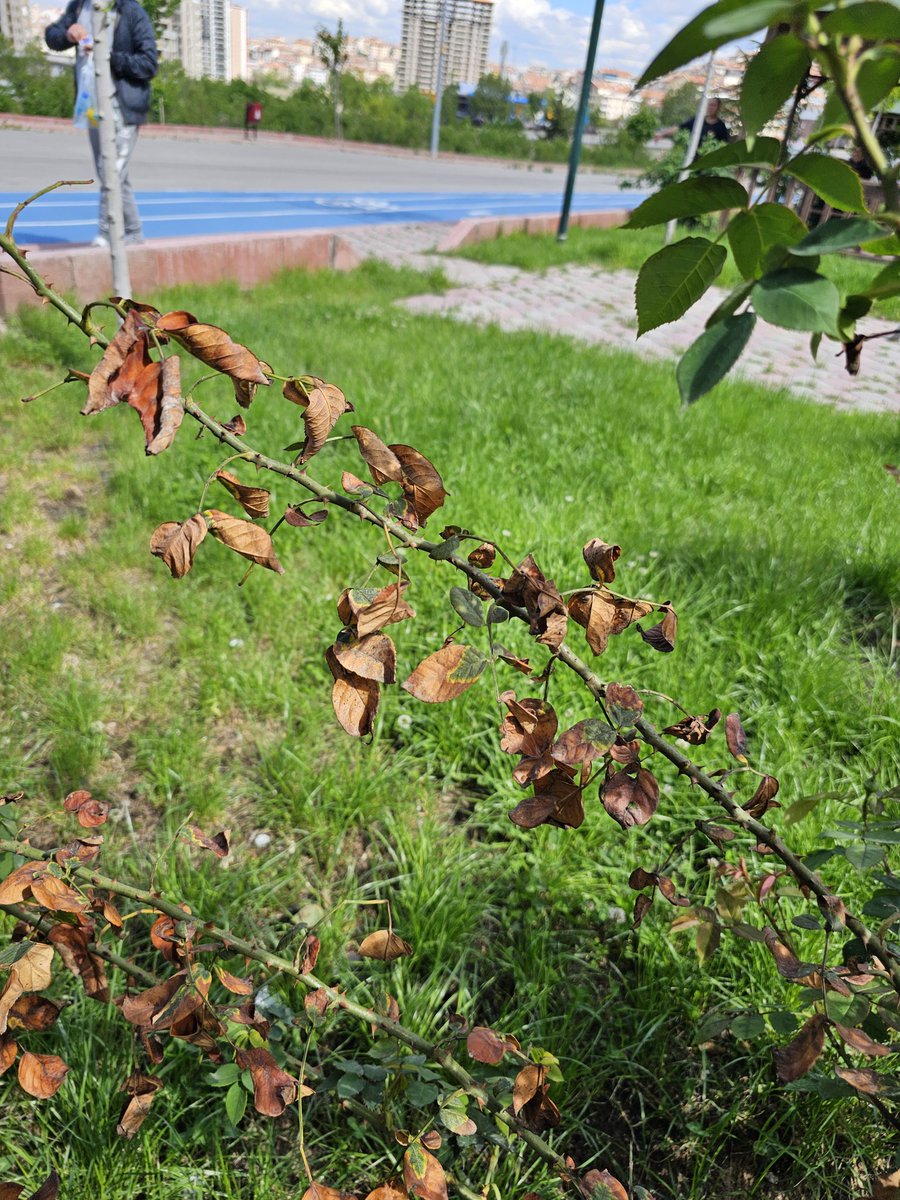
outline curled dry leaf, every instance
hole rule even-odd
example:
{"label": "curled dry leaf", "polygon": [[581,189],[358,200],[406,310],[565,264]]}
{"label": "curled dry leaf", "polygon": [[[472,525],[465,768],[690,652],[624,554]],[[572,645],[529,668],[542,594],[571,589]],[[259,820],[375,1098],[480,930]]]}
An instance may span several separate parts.
{"label": "curled dry leaf", "polygon": [[607,710],[614,725],[621,730],[631,728],[643,711],[643,701],[634,689],[630,686],[617,683],[607,684],[605,699]]}
{"label": "curled dry leaf", "polygon": [[514,1114],[518,1115],[524,1106],[530,1102],[535,1096],[547,1088],[545,1067],[529,1062],[518,1073],[514,1081],[513,1100],[512,1105]]}
{"label": "curled dry leaf", "polygon": [[404,1180],[409,1196],[418,1197],[422,1200],[448,1200],[446,1176],[440,1162],[416,1139],[409,1144],[404,1153],[403,1160]]}
{"label": "curled dry leaf", "polygon": [[345,671],[368,680],[389,684],[394,683],[396,678],[396,653],[394,644],[389,636],[378,633],[374,633],[346,642],[338,640],[333,647],[334,655]]}
{"label": "curled dry leaf", "polygon": [[635,825],[644,825],[651,819],[658,805],[659,795],[658,783],[650,771],[640,767],[635,776],[626,770],[618,772],[606,781],[601,788],[600,795],[606,811],[625,829]]}
{"label": "curled dry leaf", "polygon": [[596,719],[588,719],[578,723],[563,733],[551,748],[551,755],[556,761],[572,767],[585,766],[606,755],[616,741],[616,731],[604,722]]}
{"label": "curled dry leaf", "polygon": [[424,526],[431,515],[443,505],[447,495],[441,476],[431,462],[413,447],[401,444],[394,444],[389,447],[400,463],[402,470],[401,485],[410,510],[401,519],[402,523],[412,529]]}
{"label": "curled dry leaf", "polygon": [[352,426],[352,432],[357,441],[360,452],[369,469],[376,484],[380,484],[389,481],[401,483],[403,478],[403,468],[396,454],[372,431],[363,426]]}
{"label": "curled dry leaf", "polygon": [[782,806],[773,799],[779,790],[779,781],[771,776],[765,775],[759,785],[750,801],[744,806],[746,811],[755,818],[760,819],[770,808]]}
{"label": "curled dry leaf", "polygon": [[118,376],[130,352],[138,342],[145,343],[147,339],[147,326],[138,312],[133,311],[128,313],[125,320],[104,352],[103,356],[91,373],[88,382],[88,398],[82,410],[82,415],[89,415],[100,412],[119,403],[122,396],[111,389],[111,385]]}
{"label": "curled dry leaf", "polygon": [[410,944],[391,931],[387,930],[377,930],[367,936],[359,946],[359,954],[363,957],[377,959],[385,961],[392,961],[397,958],[412,955],[413,951]]}
{"label": "curled dry leaf", "polygon": [[127,1093],[129,1098],[123,1108],[116,1130],[117,1134],[129,1139],[135,1136],[148,1114],[156,1093],[163,1085],[162,1079],[147,1075],[140,1071],[134,1071],[119,1090]]}
{"label": "curled dry leaf", "polygon": [[28,947],[8,968],[9,973],[5,984],[0,992],[0,1035],[6,1031],[11,1012],[23,994],[40,991],[49,986],[52,980],[52,967],[53,947],[45,944],[33,944],[25,943]]}
{"label": "curled dry leaf", "polygon": [[716,707],[704,716],[687,716],[678,722],[663,729],[663,733],[677,737],[692,745],[704,744],[712,731],[721,718],[721,711]]}
{"label": "curled dry leaf", "polygon": [[8,1025],[9,1029],[22,1029],[26,1031],[41,1031],[50,1028],[56,1021],[61,1010],[59,1006],[47,998],[33,993],[20,995],[9,1010]]}
{"label": "curled dry leaf", "polygon": [[838,1067],[836,1071],[837,1075],[858,1091],[870,1095],[878,1095],[885,1091],[890,1089],[893,1080],[871,1069],[855,1069]]}
{"label": "curled dry leaf", "polygon": [[81,980],[87,996],[101,1003],[107,1003],[109,999],[109,989],[103,960],[89,949],[91,927],[57,924],[51,928],[47,936],[68,970]]}
{"label": "curled dry leaf", "polygon": [[615,563],[621,554],[621,547],[617,545],[610,545],[598,538],[592,538],[583,548],[583,556],[591,576],[596,581],[600,583],[611,583],[615,578]]}
{"label": "curled dry leaf", "polygon": [[663,620],[658,624],[645,631],[640,625],[636,626],[643,640],[654,649],[660,652],[667,653],[674,650],[677,633],[678,619],[673,608],[668,604],[660,607],[665,613]]}
{"label": "curled dry leaf", "polygon": [[307,514],[301,506],[289,506],[285,509],[284,522],[293,527],[313,527],[319,525],[327,519],[328,515],[327,509],[323,509]]}
{"label": "curled dry leaf", "polygon": [[281,1069],[269,1051],[261,1047],[249,1049],[236,1051],[236,1060],[241,1070],[249,1070],[254,1086],[254,1104],[258,1112],[265,1116],[278,1117],[284,1112],[285,1108],[298,1097],[298,1084],[296,1080]]}
{"label": "curled dry leaf", "polygon": [[540,643],[548,646],[554,651],[558,650],[565,637],[568,617],[565,603],[553,580],[547,579],[534,560],[533,556],[528,554],[502,586],[503,596],[510,604],[525,608],[530,621],[530,632]]}
{"label": "curled dry leaf", "polygon": [[[15,1061],[18,1049],[17,1043],[10,1037],[0,1035],[0,1077],[12,1066]],[[2,1194],[0,1194],[0,1200],[2,1200]]]}
{"label": "curled dry leaf", "polygon": [[405,600],[404,595],[409,583],[404,580],[386,586],[373,594],[350,589],[344,591],[338,601],[338,615],[346,626],[356,627],[357,636],[361,638],[371,633],[377,632],[388,625],[413,618],[415,613]]}
{"label": "curled dry leaf", "polygon": [[153,415],[152,438],[145,424],[148,439],[145,452],[149,455],[156,455],[170,447],[182,422],[184,414],[184,405],[181,392],[180,361],[176,356],[165,358],[161,365],[161,386],[158,406]]}
{"label": "curled dry leaf", "polygon": [[304,999],[304,1008],[308,1011],[315,1011],[320,1015],[324,1015],[328,1007],[329,1001],[328,995],[324,988],[319,988],[307,993]]}
{"label": "curled dry leaf", "polygon": [[469,645],[450,642],[429,656],[419,664],[401,686],[417,699],[429,703],[442,703],[455,699],[475,683],[483,673],[487,660],[480,650]]}
{"label": "curled dry leaf", "polygon": [[592,1200],[629,1200],[627,1191],[623,1184],[606,1170],[595,1170],[588,1171],[582,1181],[585,1196]]}
{"label": "curled dry leaf", "polygon": [[211,509],[205,511],[210,523],[209,531],[217,540],[243,557],[279,574],[284,573],[284,569],[278,561],[270,535],[266,530],[249,522],[229,515],[219,510]]}
{"label": "curled dry leaf", "polygon": [[195,825],[189,824],[182,827],[181,832],[182,838],[202,848],[209,850],[219,858],[223,858],[228,855],[230,847],[230,829],[223,830],[210,836],[205,835],[201,829]]}
{"label": "curled dry leaf", "polygon": [[345,1194],[338,1190],[330,1187],[318,1182],[313,1181],[308,1188],[303,1194],[302,1200],[344,1200]]}
{"label": "curled dry leaf", "polygon": [[80,916],[87,907],[87,902],[60,878],[56,864],[49,862],[29,862],[15,869],[0,885],[0,903],[16,903],[30,899],[36,904],[50,911],[72,912]]}
{"label": "curled dry leaf", "polygon": [[246,434],[247,426],[245,419],[241,414],[236,414],[232,419],[227,422],[223,423],[223,429],[233,434],[238,437],[242,437]]}
{"label": "curled dry leaf", "polygon": [[369,1193],[365,1200],[407,1200],[408,1193],[404,1187],[398,1182],[390,1182],[380,1186],[373,1191]]}
{"label": "curled dry leaf", "polygon": [[607,649],[609,637],[620,634],[632,624],[651,613],[656,605],[646,601],[631,600],[616,596],[604,586],[594,588],[576,593],[569,601],[568,615],[585,629],[588,645],[596,656],[602,653]]}
{"label": "curled dry leaf", "polygon": [[747,737],[738,714],[732,713],[726,717],[725,725],[726,733],[726,740],[729,751],[735,759],[746,765]]}
{"label": "curled dry leaf", "polygon": [[303,465],[320,450],[340,417],[345,413],[353,411],[353,405],[348,402],[340,388],[316,378],[308,378],[305,382],[309,387],[297,380],[290,380],[284,385],[283,396],[304,409],[303,419],[306,433],[306,439],[298,461]]}
{"label": "curled dry leaf", "polygon": [[193,315],[184,311],[174,311],[163,315],[156,321],[156,330],[170,334],[197,359],[236,380],[267,386],[269,380],[261,370],[260,361],[246,347],[234,342],[224,330],[216,326],[199,323]]}
{"label": "curled dry leaf", "polygon": [[773,1050],[778,1078],[783,1083],[791,1082],[802,1077],[815,1065],[824,1048],[825,1032],[828,1023],[824,1015],[817,1013],[808,1019],[797,1034],[787,1046]]}
{"label": "curled dry leaf", "polygon": [[848,1046],[870,1057],[879,1057],[888,1055],[894,1052],[895,1048],[890,1045],[877,1043],[861,1029],[853,1027],[848,1027],[835,1022],[834,1027],[837,1033]]}
{"label": "curled dry leaf", "polygon": [[220,981],[230,992],[240,995],[251,995],[253,991],[253,984],[251,978],[238,977],[229,972],[216,963],[214,970]]}
{"label": "curled dry leaf", "polygon": [[38,1099],[48,1099],[58,1091],[70,1069],[58,1056],[53,1055],[35,1054],[25,1050],[19,1059],[18,1072],[18,1080],[21,1087],[30,1095]]}
{"label": "curled dry leaf", "polygon": [[651,908],[653,900],[653,893],[637,895],[634,906],[632,928],[637,929]]}
{"label": "curled dry leaf", "polygon": [[215,477],[232,495],[251,518],[266,518],[269,514],[269,504],[270,494],[267,489],[243,484],[235,475],[223,469],[216,472]]}
{"label": "curled dry leaf", "polygon": [[100,827],[106,820],[108,815],[109,807],[106,803],[94,800],[90,792],[81,790],[70,793],[64,800],[64,810],[75,813],[77,821],[82,827],[89,828]]}
{"label": "curled dry leaf", "polygon": [[[763,940],[772,954],[779,974],[797,984],[814,988],[821,989],[823,984],[823,976],[819,965],[812,963],[802,963],[779,939],[773,928],[766,928],[763,932]],[[826,969],[824,973],[824,983],[827,989],[846,996],[852,995],[850,989],[840,976],[834,970]]]}
{"label": "curled dry leaf", "polygon": [[345,669],[337,657],[333,646],[326,649],[326,659],[334,680],[332,688],[332,703],[335,714],[343,729],[352,736],[363,737],[372,731],[380,700],[380,688],[378,682]]}
{"label": "curled dry leaf", "polygon": [[468,554],[467,559],[471,564],[484,571],[488,571],[492,567],[495,560],[497,551],[495,545],[489,542],[482,542]]}
{"label": "curled dry leaf", "polygon": [[209,525],[199,513],[182,524],[175,522],[166,522],[156,528],[151,537],[150,546],[151,554],[162,559],[174,578],[180,579],[190,571],[197,549],[207,535]]}
{"label": "curled dry leaf", "polygon": [[512,1049],[519,1050],[518,1040],[508,1035],[501,1035],[488,1027],[475,1026],[469,1033],[466,1044],[469,1055],[477,1061],[490,1065],[494,1065],[500,1062],[508,1050]]}

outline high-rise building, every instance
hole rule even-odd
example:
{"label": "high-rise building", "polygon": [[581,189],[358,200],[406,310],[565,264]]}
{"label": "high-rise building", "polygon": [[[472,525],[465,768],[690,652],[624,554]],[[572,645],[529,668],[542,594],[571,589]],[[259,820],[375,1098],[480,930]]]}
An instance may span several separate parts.
{"label": "high-rise building", "polygon": [[248,21],[246,8],[236,5],[230,5],[230,11],[231,71],[231,78],[245,80],[249,77]]}
{"label": "high-rise building", "polygon": [[17,54],[24,50],[30,36],[30,5],[28,0],[0,0],[0,34],[12,42],[13,49]]}
{"label": "high-rise building", "polygon": [[[167,22],[159,41],[160,53],[163,60],[180,62],[186,74],[192,78],[208,77],[228,82],[234,77],[233,46],[233,31],[236,27],[240,37],[238,51],[243,47],[243,60],[246,64],[246,9],[235,9],[228,0],[183,0]],[[235,21],[235,12],[240,14]]]}
{"label": "high-rise building", "polygon": [[492,0],[404,0],[401,56],[396,75],[396,88],[401,92],[413,86],[432,93],[436,90],[442,25],[446,32],[444,47],[445,60],[443,81],[445,87],[462,82],[476,83],[484,73],[492,18]]}

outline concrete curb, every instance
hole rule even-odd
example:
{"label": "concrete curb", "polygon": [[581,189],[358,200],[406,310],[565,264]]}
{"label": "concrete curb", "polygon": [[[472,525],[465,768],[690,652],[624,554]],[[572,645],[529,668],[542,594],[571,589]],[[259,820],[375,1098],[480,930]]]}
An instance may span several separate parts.
{"label": "concrete curb", "polygon": [[[448,253],[467,246],[508,234],[519,232],[534,234],[555,233],[559,219],[555,214],[532,217],[484,218],[468,219],[458,222],[437,247],[438,253]],[[587,228],[610,228],[624,224],[630,215],[628,210],[611,210],[600,212],[583,212],[570,214],[569,225]]]}
{"label": "concrete curb", "polygon": [[[329,231],[305,231],[297,233],[283,232],[257,234],[238,238],[233,235],[162,239],[128,248],[128,261],[134,295],[145,295],[157,290],[183,284],[213,284],[228,279],[247,289],[288,268],[351,270],[363,261],[342,235]],[[57,289],[84,302],[108,295],[112,288],[110,255],[107,249],[90,247],[62,247],[30,249],[27,260]],[[9,315],[22,305],[41,303],[29,286],[7,274],[0,274],[0,316]]]}

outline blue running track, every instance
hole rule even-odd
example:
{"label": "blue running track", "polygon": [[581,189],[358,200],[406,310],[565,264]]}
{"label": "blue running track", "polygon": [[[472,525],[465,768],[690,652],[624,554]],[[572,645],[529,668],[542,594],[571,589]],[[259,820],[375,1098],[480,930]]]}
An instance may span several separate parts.
{"label": "blue running track", "polygon": [[[145,191],[137,193],[146,239],[289,231],[391,223],[448,222],[477,217],[530,216],[558,213],[562,197],[552,193],[471,194],[467,193],[390,193]],[[27,208],[16,223],[17,239],[24,244],[88,244],[96,234],[97,192],[74,191],[50,193]],[[598,211],[636,207],[646,193],[629,190],[575,196],[573,211]],[[0,213],[8,213],[24,196],[8,192],[0,194]]]}

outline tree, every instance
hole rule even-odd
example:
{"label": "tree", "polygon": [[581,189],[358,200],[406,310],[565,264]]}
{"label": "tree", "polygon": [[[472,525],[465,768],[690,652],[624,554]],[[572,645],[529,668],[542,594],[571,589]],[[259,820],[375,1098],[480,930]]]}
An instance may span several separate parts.
{"label": "tree", "polygon": [[509,100],[511,93],[508,83],[498,74],[485,74],[479,80],[469,104],[469,111],[472,118],[479,118],[486,123],[502,123],[508,120],[510,113],[510,105]]}
{"label": "tree", "polygon": [[167,23],[180,7],[181,0],[142,0],[142,4],[150,19],[158,38],[161,35]]}
{"label": "tree", "polygon": [[575,110],[565,102],[563,91],[558,91],[550,98],[546,111],[547,122],[544,127],[546,137],[551,140],[559,138],[568,140],[573,134],[575,122]]}
{"label": "tree", "polygon": [[320,60],[328,71],[331,88],[335,136],[339,141],[342,136],[341,72],[348,59],[348,38],[343,29],[343,21],[339,19],[336,31],[332,34],[323,25],[317,28],[317,47]]}
{"label": "tree", "polygon": [[643,145],[653,137],[660,124],[659,117],[656,111],[648,105],[642,104],[638,110],[628,119],[625,125],[625,130],[633,142],[638,145]]}
{"label": "tree", "polygon": [[699,96],[699,90],[695,84],[686,82],[678,87],[666,93],[660,108],[660,126],[678,125],[696,115]]}

